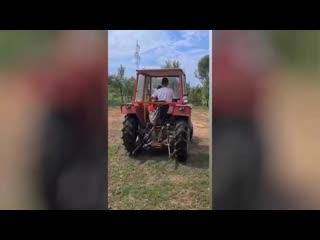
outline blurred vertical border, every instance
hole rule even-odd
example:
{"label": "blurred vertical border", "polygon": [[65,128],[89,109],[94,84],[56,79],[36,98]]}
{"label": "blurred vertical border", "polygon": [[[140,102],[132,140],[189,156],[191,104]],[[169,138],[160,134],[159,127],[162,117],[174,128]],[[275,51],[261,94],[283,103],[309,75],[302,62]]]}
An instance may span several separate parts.
{"label": "blurred vertical border", "polygon": [[210,116],[209,124],[209,128],[211,133],[209,137],[209,160],[210,188],[210,207],[212,211],[213,209],[213,163],[212,165],[213,159],[213,148],[214,150],[213,141],[213,110],[212,112],[213,106],[213,71],[212,73],[213,67],[213,36],[214,32],[213,30],[209,30],[209,53],[210,51],[209,60],[209,88],[209,118]]}

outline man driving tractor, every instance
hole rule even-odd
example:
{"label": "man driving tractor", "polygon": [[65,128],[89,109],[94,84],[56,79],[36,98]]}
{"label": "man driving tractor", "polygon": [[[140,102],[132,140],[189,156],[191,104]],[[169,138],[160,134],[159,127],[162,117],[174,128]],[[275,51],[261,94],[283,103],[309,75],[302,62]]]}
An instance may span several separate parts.
{"label": "man driving tractor", "polygon": [[168,78],[164,77],[161,83],[162,87],[157,89],[152,95],[152,96],[153,99],[157,98],[159,102],[160,101],[171,102],[173,101],[174,93],[172,89],[168,87]]}
{"label": "man driving tractor", "polygon": [[[168,82],[169,84],[168,78],[164,77],[163,79],[162,77],[161,88],[160,85],[154,93],[153,93],[151,97],[152,101],[154,101],[156,100],[160,102],[172,102],[174,97],[174,94],[173,89],[172,89],[168,87]],[[161,120],[163,120],[167,115],[168,114],[172,113],[173,108],[168,105],[162,105],[160,111]],[[152,108],[153,110],[153,105]]]}

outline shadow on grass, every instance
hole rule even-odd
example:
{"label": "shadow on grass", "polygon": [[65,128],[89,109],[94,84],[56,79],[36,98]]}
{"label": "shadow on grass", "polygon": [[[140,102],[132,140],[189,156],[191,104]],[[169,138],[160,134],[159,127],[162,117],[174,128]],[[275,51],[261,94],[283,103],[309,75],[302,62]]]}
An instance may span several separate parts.
{"label": "shadow on grass", "polygon": [[188,159],[185,165],[190,167],[195,168],[208,169],[209,167],[209,145],[204,145],[200,143],[200,139],[196,136],[194,136],[191,142],[190,146],[190,150]]}
{"label": "shadow on grass", "polygon": [[137,155],[133,156],[130,157],[133,159],[139,161],[140,164],[143,164],[148,161],[163,162],[169,162],[170,160],[168,157],[168,152],[167,148],[163,147],[165,148],[151,148],[147,150],[143,150],[138,153]]}
{"label": "shadow on grass", "polygon": [[[186,162],[180,162],[176,161],[175,169],[176,168],[178,168],[180,164],[189,167],[193,168],[208,169],[209,167],[209,146],[207,145],[201,145],[200,143],[200,139],[196,136],[194,136],[191,142],[189,154],[188,158]],[[137,161],[142,165],[148,161],[162,162],[166,162],[169,163],[176,160],[173,160],[169,159],[168,153],[168,149],[164,147],[165,148],[143,150],[138,154],[136,156],[132,156],[131,158]]]}

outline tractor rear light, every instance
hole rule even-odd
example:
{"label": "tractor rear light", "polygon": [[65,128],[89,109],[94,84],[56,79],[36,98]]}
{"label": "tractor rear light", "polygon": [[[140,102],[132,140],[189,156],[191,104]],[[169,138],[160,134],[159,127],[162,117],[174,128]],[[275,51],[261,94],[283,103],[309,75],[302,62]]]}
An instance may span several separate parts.
{"label": "tractor rear light", "polygon": [[180,111],[184,111],[185,109],[185,107],[179,107],[178,110]]}
{"label": "tractor rear light", "polygon": [[189,103],[188,98],[189,97],[185,96],[183,98],[183,102],[184,104],[188,104]]}
{"label": "tractor rear light", "polygon": [[129,109],[131,108],[131,105],[126,105],[126,108]]}

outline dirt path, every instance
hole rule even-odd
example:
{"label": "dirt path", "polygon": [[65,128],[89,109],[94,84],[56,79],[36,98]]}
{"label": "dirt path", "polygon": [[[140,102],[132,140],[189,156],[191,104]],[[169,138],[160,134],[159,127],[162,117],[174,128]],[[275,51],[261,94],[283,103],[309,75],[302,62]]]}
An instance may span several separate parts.
{"label": "dirt path", "polygon": [[192,119],[194,127],[194,136],[191,144],[189,157],[186,164],[175,165],[175,161],[169,160],[166,149],[157,151],[153,150],[145,151],[134,159],[129,158],[122,145],[121,136],[121,130],[124,117],[120,112],[119,106],[108,109],[108,148],[109,152],[108,156],[109,166],[109,205],[114,209],[209,209],[209,129],[208,110],[198,109],[194,109]]}
{"label": "dirt path", "polygon": [[266,157],[266,161],[265,168],[272,185],[277,186],[281,191],[283,195],[286,195],[310,209],[319,209],[320,193],[318,185],[320,178],[319,170],[320,164],[319,160],[320,156],[319,148],[320,144],[320,126],[319,128],[320,114],[319,110],[320,97],[319,93],[320,89],[318,78],[313,79],[307,75],[301,75],[298,73],[290,73],[280,72],[277,74],[273,75],[266,95],[263,104],[260,108],[260,115],[259,122],[263,130],[265,145],[268,150]]}

